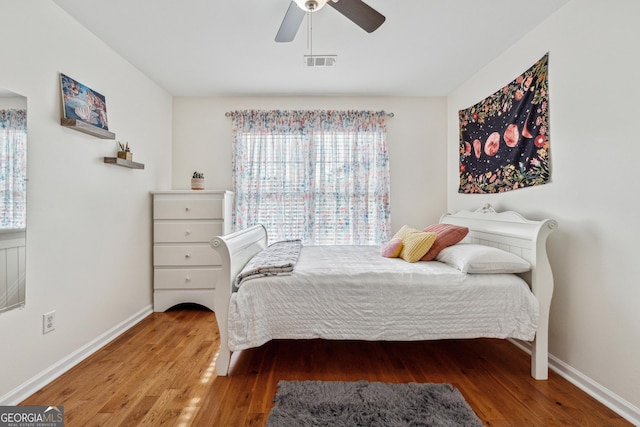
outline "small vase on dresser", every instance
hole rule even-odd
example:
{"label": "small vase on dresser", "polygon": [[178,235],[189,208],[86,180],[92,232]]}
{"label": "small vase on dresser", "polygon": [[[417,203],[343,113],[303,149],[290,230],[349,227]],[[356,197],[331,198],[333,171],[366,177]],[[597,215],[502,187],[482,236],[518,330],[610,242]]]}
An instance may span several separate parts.
{"label": "small vase on dresser", "polygon": [[192,178],[191,181],[191,186],[192,190],[204,190],[205,188],[205,182],[203,178]]}
{"label": "small vase on dresser", "polygon": [[191,180],[191,189],[194,190],[203,190],[205,189],[205,185],[204,174],[198,171],[194,172]]}
{"label": "small vase on dresser", "polygon": [[180,303],[196,303],[213,310],[214,290],[221,271],[219,255],[210,247],[209,241],[216,236],[231,233],[231,215],[233,192],[222,190],[203,190],[197,191],[185,190],[153,191],[153,219],[154,311],[164,311]]}

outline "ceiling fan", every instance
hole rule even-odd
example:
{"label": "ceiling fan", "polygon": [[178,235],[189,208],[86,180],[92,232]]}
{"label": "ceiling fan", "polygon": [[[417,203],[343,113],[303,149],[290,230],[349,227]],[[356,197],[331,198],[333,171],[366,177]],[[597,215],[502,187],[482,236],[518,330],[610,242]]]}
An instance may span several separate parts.
{"label": "ceiling fan", "polygon": [[325,4],[329,5],[366,31],[370,33],[374,31],[384,22],[386,18],[361,0],[293,0],[290,4],[275,39],[276,42],[289,42],[293,41],[305,15],[309,12],[315,12],[322,8]]}

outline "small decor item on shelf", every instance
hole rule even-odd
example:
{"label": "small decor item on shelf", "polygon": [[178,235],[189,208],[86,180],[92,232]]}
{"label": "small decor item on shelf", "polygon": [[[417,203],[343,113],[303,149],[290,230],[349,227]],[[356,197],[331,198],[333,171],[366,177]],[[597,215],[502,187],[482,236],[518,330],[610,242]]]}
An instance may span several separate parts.
{"label": "small decor item on shelf", "polygon": [[191,180],[191,186],[192,190],[204,190],[205,183],[204,182],[204,174],[198,171],[194,172]]}
{"label": "small decor item on shelf", "polygon": [[117,141],[118,148],[117,157],[123,159],[130,161],[132,161],[132,156],[133,156],[128,143],[127,141],[124,145],[119,141]]}

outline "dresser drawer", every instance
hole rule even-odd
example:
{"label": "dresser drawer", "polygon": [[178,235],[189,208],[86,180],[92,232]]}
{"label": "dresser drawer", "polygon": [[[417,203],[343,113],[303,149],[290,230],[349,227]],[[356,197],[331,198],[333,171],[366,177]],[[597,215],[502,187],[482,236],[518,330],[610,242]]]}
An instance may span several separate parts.
{"label": "dresser drawer", "polygon": [[220,265],[221,261],[218,253],[207,245],[198,246],[178,245],[165,246],[161,245],[154,245],[154,266],[197,266]]}
{"label": "dresser drawer", "polygon": [[154,198],[154,219],[224,219],[224,199],[170,199]]}
{"label": "dresser drawer", "polygon": [[154,289],[215,289],[216,283],[221,276],[221,269],[154,269]]}
{"label": "dresser drawer", "polygon": [[156,221],[154,224],[154,242],[199,242],[208,243],[212,238],[223,234],[223,223],[220,221],[182,222],[160,222]]}

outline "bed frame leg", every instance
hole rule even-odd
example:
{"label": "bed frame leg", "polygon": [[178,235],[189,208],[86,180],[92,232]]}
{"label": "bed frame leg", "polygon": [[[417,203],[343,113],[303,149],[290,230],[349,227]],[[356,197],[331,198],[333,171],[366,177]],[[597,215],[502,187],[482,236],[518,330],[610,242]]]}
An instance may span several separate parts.
{"label": "bed frame leg", "polygon": [[548,326],[539,326],[538,331],[531,347],[531,374],[534,379],[539,380],[548,380]]}
{"label": "bed frame leg", "polygon": [[227,348],[226,344],[224,350],[222,344],[221,347],[216,358],[215,364],[217,376],[227,376],[229,371],[231,355],[232,354]]}
{"label": "bed frame leg", "polygon": [[228,294],[217,290],[216,300],[214,300],[215,315],[218,326],[219,333],[220,347],[215,362],[216,372],[217,376],[227,376],[229,370],[232,351],[229,350],[228,339],[228,300],[229,302]]}
{"label": "bed frame leg", "polygon": [[220,347],[215,362],[216,372],[217,376],[227,376],[229,370],[232,352],[229,350],[228,341],[228,334],[226,321],[228,310],[224,304],[219,304],[215,313],[219,327]]}

